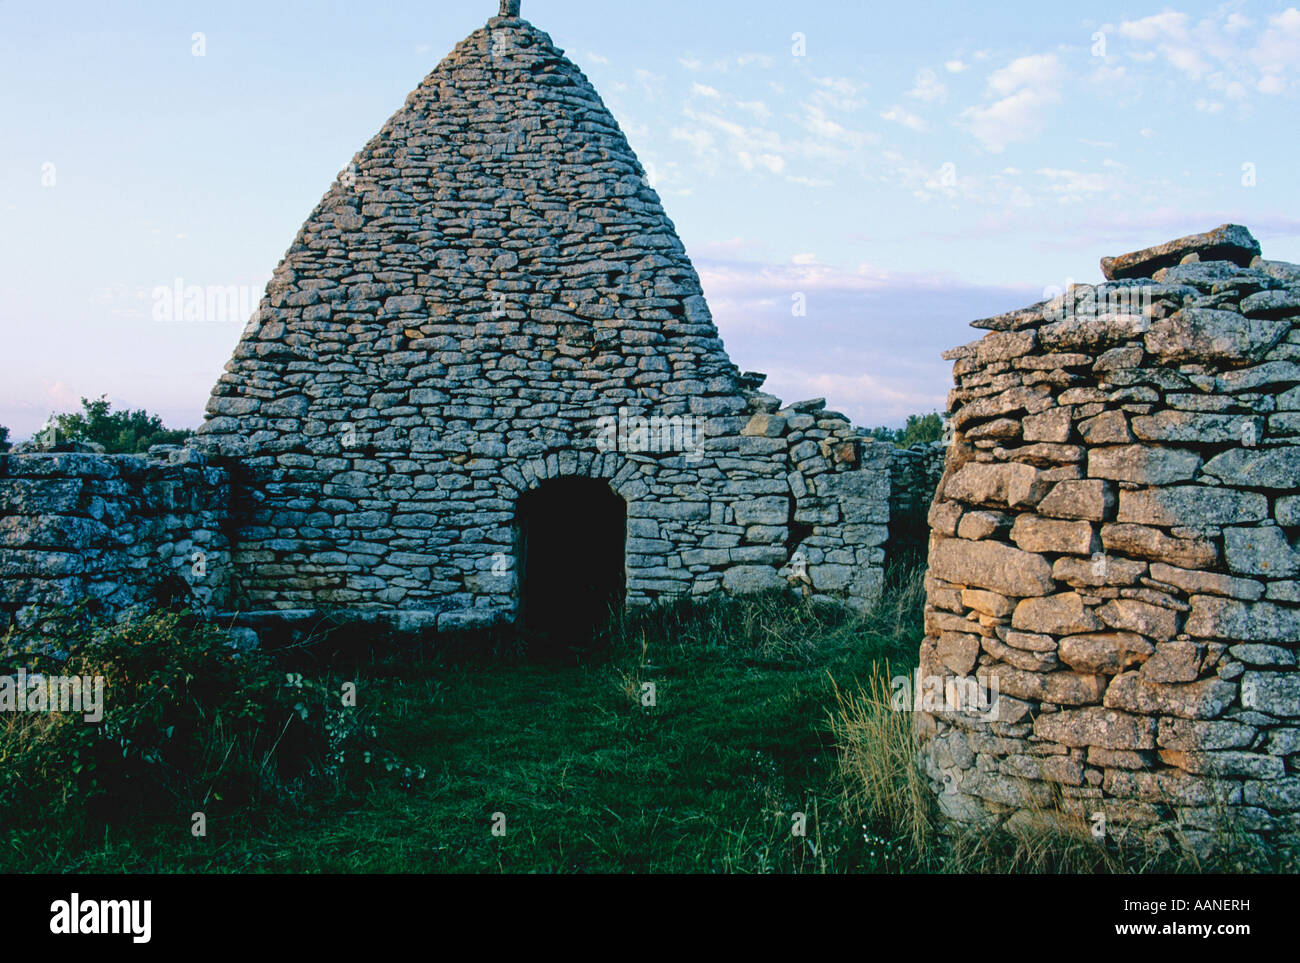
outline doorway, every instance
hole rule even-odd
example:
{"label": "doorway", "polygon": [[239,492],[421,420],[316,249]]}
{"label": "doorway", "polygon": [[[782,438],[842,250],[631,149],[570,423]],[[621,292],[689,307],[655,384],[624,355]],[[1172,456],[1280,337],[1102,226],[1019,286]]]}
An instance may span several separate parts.
{"label": "doorway", "polygon": [[517,509],[520,573],[520,622],[531,649],[543,653],[560,654],[600,642],[611,614],[621,609],[625,593],[625,564],[626,502],[603,481],[583,478],[561,478],[546,481],[520,497]]}

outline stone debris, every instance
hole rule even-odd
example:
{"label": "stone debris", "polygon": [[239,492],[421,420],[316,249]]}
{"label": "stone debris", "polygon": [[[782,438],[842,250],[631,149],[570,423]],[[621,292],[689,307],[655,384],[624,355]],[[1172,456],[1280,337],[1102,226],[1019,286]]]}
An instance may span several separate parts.
{"label": "stone debris", "polygon": [[962,820],[1002,819],[1055,796],[1087,823],[1102,815],[1109,834],[1181,832],[1201,850],[1214,843],[1200,811],[1222,802],[1258,840],[1296,837],[1300,824],[1300,679],[1294,658],[1300,627],[1300,268],[1259,259],[1259,246],[1243,227],[1229,226],[1103,262],[1108,283],[1076,286],[1058,299],[975,324],[994,333],[945,355],[955,363],[950,410],[957,430],[933,506],[922,673],[954,684],[969,676],[1014,699],[1012,715],[933,712],[918,715],[925,765],[946,812]]}

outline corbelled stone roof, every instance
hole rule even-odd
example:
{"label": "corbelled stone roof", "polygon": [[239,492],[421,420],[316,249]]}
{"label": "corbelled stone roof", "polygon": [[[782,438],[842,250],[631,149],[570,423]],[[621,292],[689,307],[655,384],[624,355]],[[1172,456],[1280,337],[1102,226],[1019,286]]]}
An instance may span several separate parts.
{"label": "corbelled stone roof", "polygon": [[309,413],[333,422],[347,414],[323,388],[331,379],[363,384],[405,380],[420,388],[506,366],[518,371],[520,387],[538,373],[552,389],[583,403],[639,401],[662,408],[684,407],[684,395],[734,394],[738,373],[725,354],[686,252],[620,128],[588,80],[545,33],[517,17],[519,4],[506,1],[499,16],[464,40],[421,84],[344,171],[308,219],[284,258],[213,394],[203,434],[240,450],[287,447]]}
{"label": "corbelled stone roof", "polygon": [[[763,375],[741,375],[724,352],[690,261],[618,125],[583,74],[507,0],[502,13],[464,41],[429,75],[333,185],[295,240],[210,400],[200,442],[229,459],[233,481],[231,606],[245,611],[310,612],[320,605],[391,614],[404,627],[460,628],[519,617],[531,563],[520,501],[558,478],[598,479],[626,505],[623,580],[628,605],[684,595],[781,588],[783,567],[798,553],[803,588],[863,607],[879,595],[888,529],[888,460],[864,445],[848,421],[816,401],[789,406],[758,392]],[[592,570],[617,570],[620,560],[593,552]],[[574,516],[575,533],[593,519]]]}

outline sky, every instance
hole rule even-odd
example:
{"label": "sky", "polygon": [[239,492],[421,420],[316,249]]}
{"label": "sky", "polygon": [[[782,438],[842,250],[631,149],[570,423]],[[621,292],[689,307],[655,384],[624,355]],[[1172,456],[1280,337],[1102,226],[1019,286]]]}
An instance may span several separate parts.
{"label": "sky", "polygon": [[[908,414],[944,409],[952,371],[940,352],[978,337],[969,321],[1035,302],[1071,283],[1100,281],[1099,259],[1231,222],[1249,225],[1269,258],[1300,262],[1300,9],[1286,3],[869,3],[844,0],[656,0],[523,0],[523,16],[551,35],[594,83],[637,151],[694,261],[730,356],[742,369],[768,372],[767,389],[790,402],[819,396],[863,426],[900,425]],[[0,422],[19,440],[87,395],[159,413],[170,427],[197,427],[209,394],[265,284],[304,220],[352,157],[454,45],[496,13],[497,0],[86,2],[0,0],[0,331]],[[247,310],[200,322],[155,320],[156,290],[177,284],[238,289]]]}

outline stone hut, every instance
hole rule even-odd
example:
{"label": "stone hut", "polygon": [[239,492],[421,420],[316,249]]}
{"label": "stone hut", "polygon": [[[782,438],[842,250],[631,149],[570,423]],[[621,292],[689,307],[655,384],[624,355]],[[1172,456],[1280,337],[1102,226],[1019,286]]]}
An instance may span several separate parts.
{"label": "stone hut", "polygon": [[1259,245],[1245,228],[1229,226],[1103,262],[1104,284],[1076,286],[1060,298],[974,324],[990,334],[950,353],[957,385],[950,396],[954,437],[930,516],[932,534],[921,670],[923,758],[946,812],[965,821],[1066,814],[1109,836],[1177,832],[1199,849],[1210,849],[1226,824],[1258,840],[1300,837],[1300,581],[1300,266],[1261,260]]}
{"label": "stone hut", "polygon": [[289,248],[210,399],[200,448],[232,476],[228,609],[289,619],[327,607],[385,619],[404,629],[477,627],[504,620],[554,619],[566,631],[612,604],[801,584],[807,592],[865,607],[879,594],[888,520],[890,455],[817,400],[788,406],[759,391],[764,376],[740,372],[724,351],[690,259],[618,125],[582,72],[541,31],[519,17],[519,2],[503,2],[500,15],[462,42],[421,84],[332,184]]}

